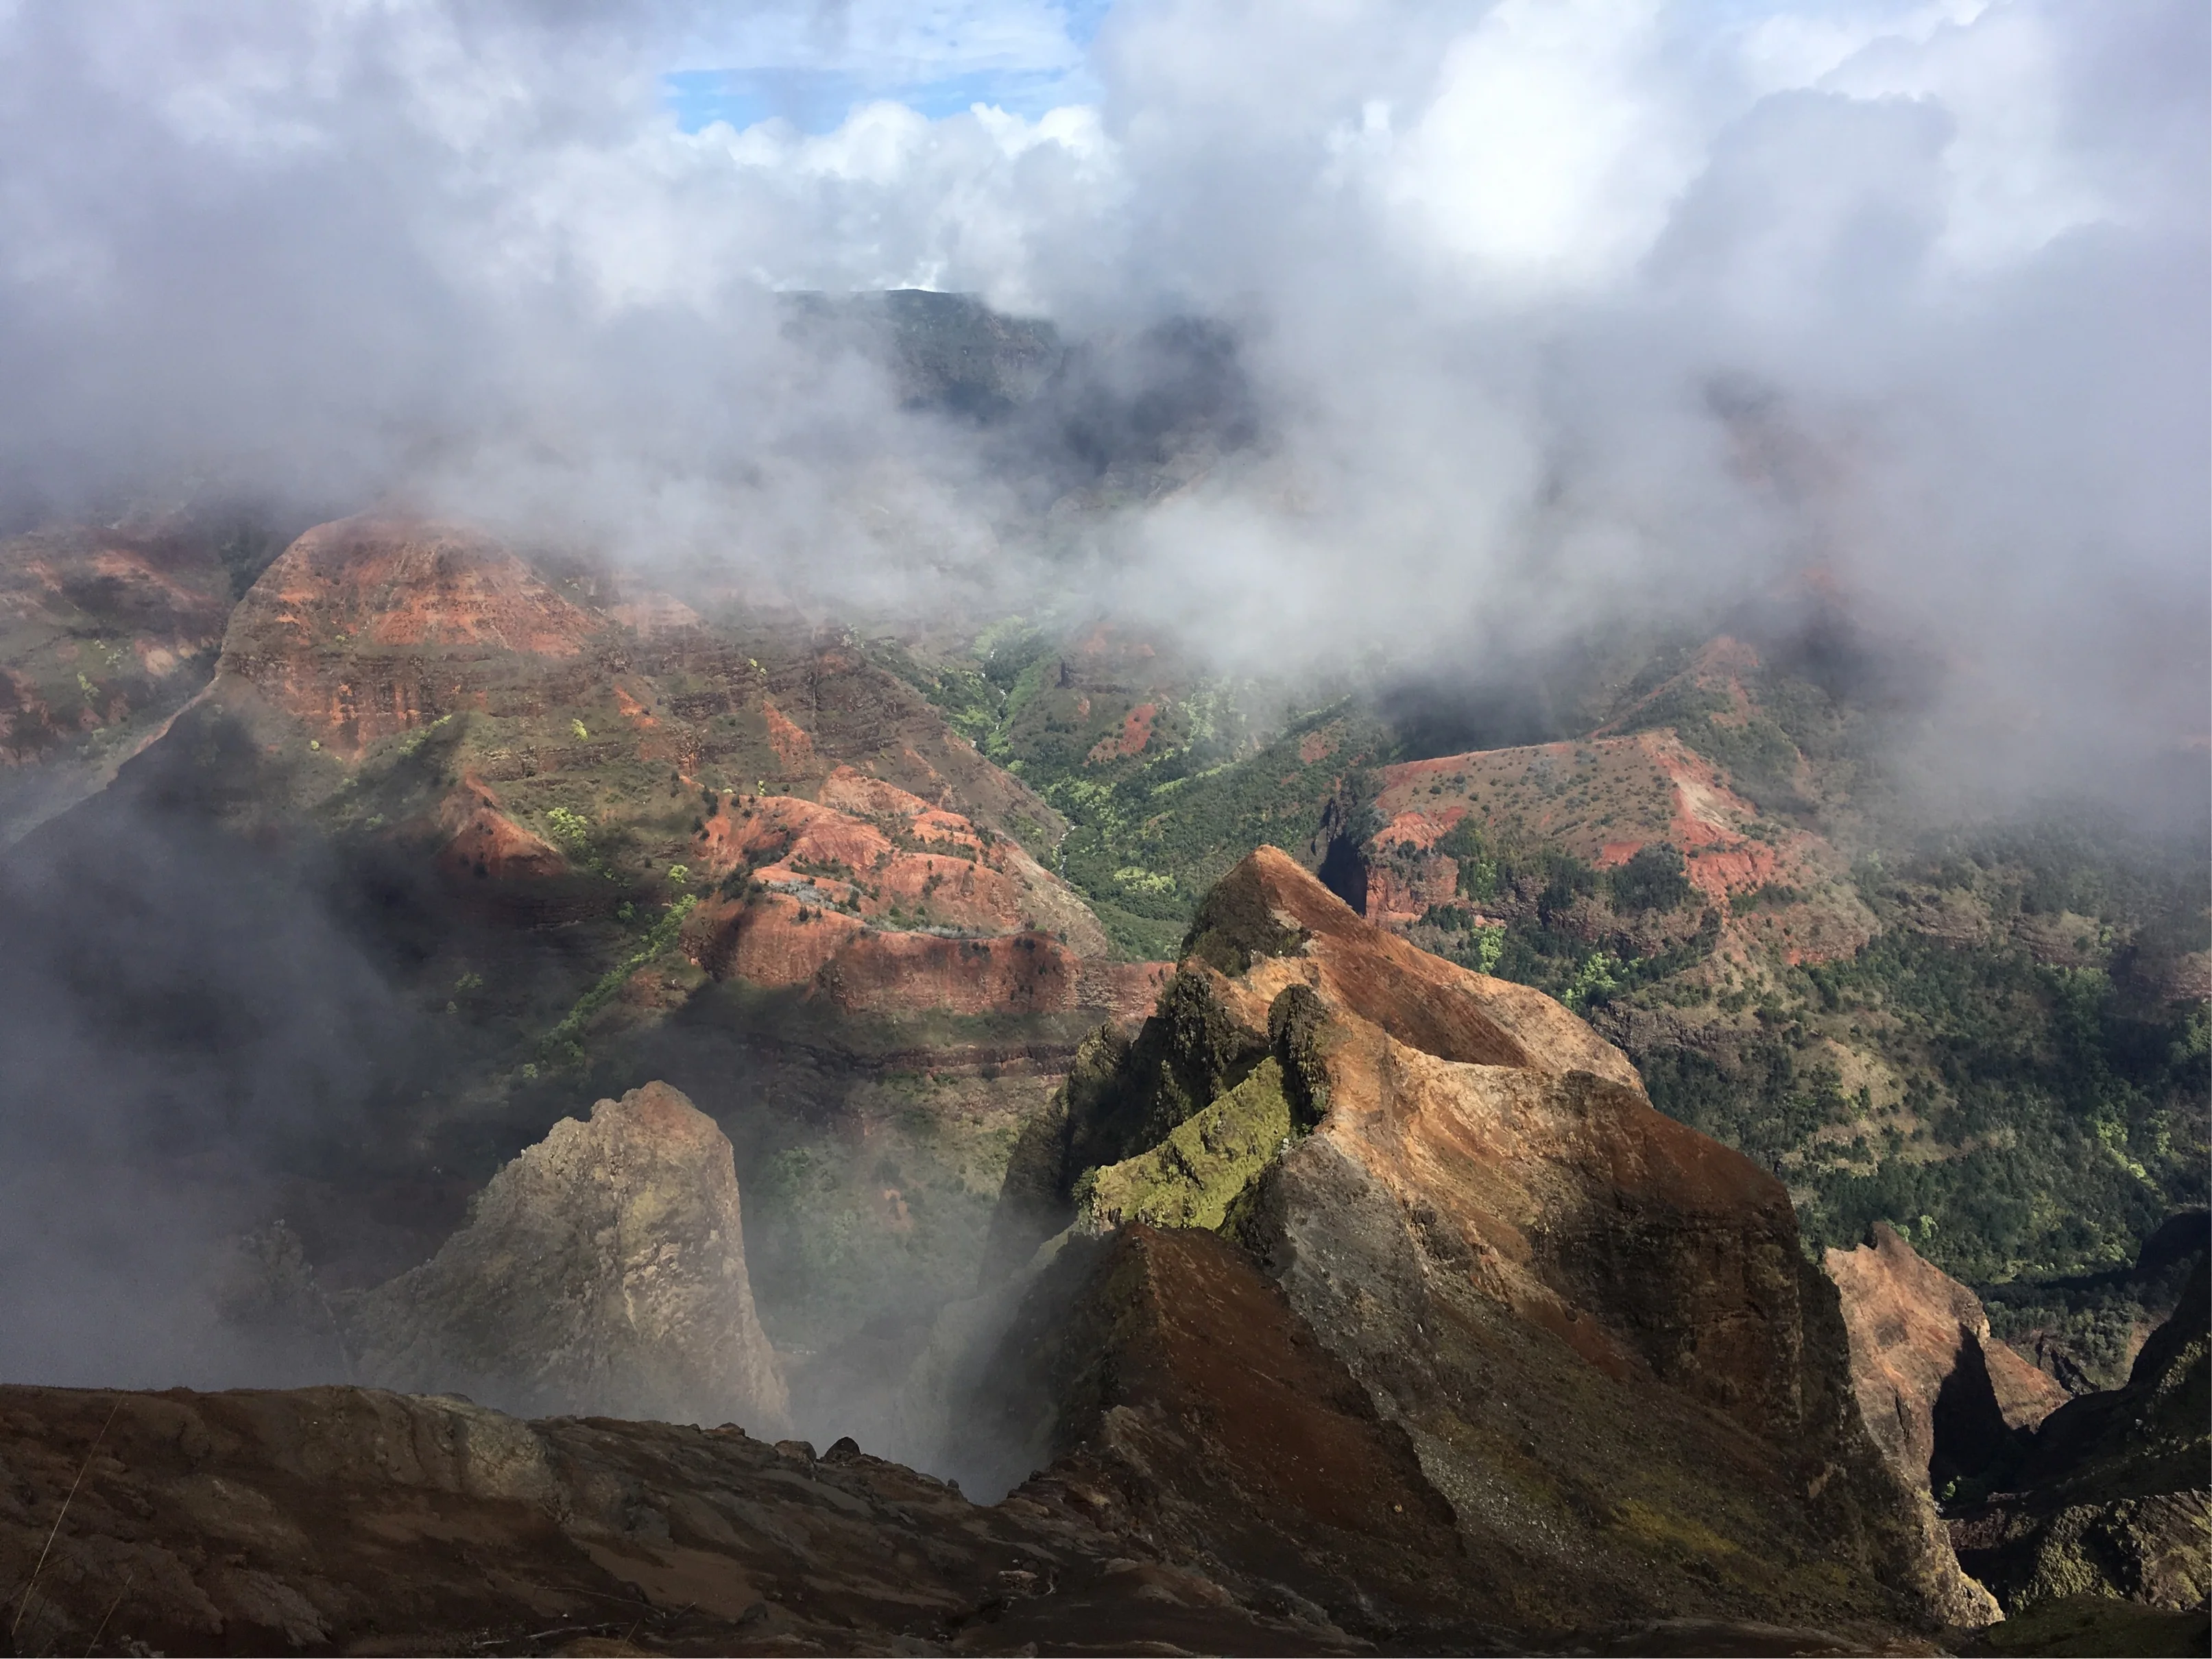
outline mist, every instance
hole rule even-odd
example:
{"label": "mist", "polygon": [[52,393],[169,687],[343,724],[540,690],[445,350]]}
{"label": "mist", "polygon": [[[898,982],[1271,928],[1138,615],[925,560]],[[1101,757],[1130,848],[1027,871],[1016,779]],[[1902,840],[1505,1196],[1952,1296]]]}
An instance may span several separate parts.
{"label": "mist", "polygon": [[[456,516],[617,562],[635,580],[840,614],[1116,616],[1217,673],[1340,684],[1347,675],[1446,705],[1439,731],[1514,730],[1541,664],[1622,630],[1696,630],[1741,611],[1840,615],[1917,666],[1898,764],[1934,808],[2085,790],[2200,819],[2212,641],[2209,22],[2202,4],[1848,0],[1766,4],[1544,0],[1413,7],[1184,0],[952,6],[908,28],[894,6],[120,0],[0,7],[0,504],[12,524],[251,495],[297,518],[390,507]],[[0,1373],[102,1382],[235,1379],[241,1361],[206,1346],[207,1245],[295,1199],[296,1170],[370,1137],[434,1074],[439,1054],[312,870],[198,843],[140,798],[109,808],[99,839],[16,854],[7,888],[9,1305]],[[1054,331],[1055,372],[991,419],[915,399],[867,333],[805,329],[799,300],[910,289],[967,295]],[[669,76],[844,76],[853,106],[823,120],[683,118]],[[988,70],[1029,89],[1007,105],[915,94]],[[251,1028],[161,1036],[216,1006],[260,1009]],[[197,1013],[168,1000],[182,961],[204,980]],[[94,983],[110,960],[149,963],[146,986]],[[1104,487],[1136,455],[1145,488]]]}
{"label": "mist", "polygon": [[[2090,775],[2114,749],[2202,740],[2206,671],[2206,21],[2191,5],[1507,3],[1395,11],[1125,0],[1086,42],[1052,6],[972,7],[933,31],[877,8],[16,7],[0,25],[9,215],[0,235],[0,359],[16,392],[0,432],[10,489],[55,505],[240,486],[343,504],[404,501],[835,604],[1013,609],[1042,593],[1133,617],[1226,667],[1522,660],[1615,618],[1686,618],[1807,575],[1951,666],[1934,724],[1996,785]],[[1046,537],[971,429],[902,406],[878,361],[793,342],[778,293],[908,287],[970,292],[1113,357],[1168,320],[1200,318],[1230,340],[1253,403],[1248,441],[1200,456],[1166,499],[1088,516],[1079,537]],[[780,118],[683,130],[661,77],[705,64],[813,73],[869,65],[912,81],[1059,53],[1084,100],[1018,114],[987,103],[931,118],[886,94],[810,133]]]}
{"label": "mist", "polygon": [[346,919],[311,850],[252,845],[208,822],[189,794],[194,760],[179,756],[157,772],[143,767],[106,795],[15,846],[0,872],[0,1002],[6,1009],[0,1076],[4,1159],[0,1376],[85,1385],[134,1386],[344,1380],[343,1355],[266,1352],[220,1317],[228,1296],[255,1289],[231,1256],[232,1242],[280,1217],[329,1223],[333,1254],[375,1255],[374,1242],[329,1211],[334,1176],[374,1183],[401,1150],[384,1144],[398,1102],[413,1100],[453,1058],[451,1042],[406,1004]]}

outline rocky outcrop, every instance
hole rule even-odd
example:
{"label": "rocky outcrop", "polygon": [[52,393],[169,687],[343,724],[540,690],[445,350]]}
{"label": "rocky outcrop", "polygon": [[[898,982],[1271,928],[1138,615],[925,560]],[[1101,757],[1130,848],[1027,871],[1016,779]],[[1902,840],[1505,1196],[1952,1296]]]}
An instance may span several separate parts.
{"label": "rocky outcrop", "polygon": [[[1132,1042],[1102,1035],[1079,1058],[1060,1110],[1016,1149],[987,1270],[1035,1274],[1031,1298],[1051,1303],[1054,1267],[1015,1266],[1054,1226],[1142,1218],[1218,1227],[1230,1250],[1281,1287],[1291,1344],[1316,1343],[1352,1378],[1454,1516],[1455,1548],[1430,1560],[1468,1615],[1530,1626],[1674,1616],[1985,1621],[1994,1609],[1959,1573],[1932,1525],[1866,1437],[1850,1389],[1847,1342],[1833,1287],[1803,1259],[1786,1193],[1752,1163],[1653,1110],[1627,1060],[1550,998],[1440,962],[1360,918],[1285,854],[1265,848],[1241,864],[1202,904],[1160,1010]],[[1281,1100],[1285,1133],[1269,1156],[1246,1158],[1255,1090]],[[1087,1395],[1061,1391],[1061,1423],[1093,1422]],[[1101,1456],[1106,1442],[1077,1426],[1054,1443]],[[1026,1307],[1006,1339],[1018,1351],[1044,1315]]]}
{"label": "rocky outcrop", "polygon": [[2173,1315],[2145,1342],[2124,1387],[2076,1398],[2045,1418],[2015,1463],[1999,1473],[2003,1486],[1983,1503],[1959,1509],[1949,1523],[1960,1560],[1999,1596],[2009,1613],[2071,1595],[2112,1595],[2177,1610],[2199,1606],[2212,1591],[2212,1345],[2206,1330],[2211,1291],[2202,1256]]}
{"label": "rocky outcrop", "polygon": [[969,817],[842,766],[820,783],[820,801],[774,795],[749,799],[713,814],[696,837],[702,866],[712,876],[748,873],[752,885],[861,920],[972,933],[1052,933],[1081,956],[1105,955],[1110,946],[1098,923],[1075,896],[1012,841],[982,830]]}
{"label": "rocky outcrop", "polygon": [[0,1387],[0,1577],[14,1652],[843,1653],[1180,1651],[1302,1653],[1357,1651],[1342,1633],[1231,1589],[1092,1517],[1104,1494],[1043,1481],[1004,1505],[979,1509],[944,1484],[840,1443],[818,1457],[799,1442],[772,1445],[734,1430],[569,1419],[528,1424],[455,1398],[415,1398],[361,1389],[144,1395]]}
{"label": "rocky outcrop", "polygon": [[473,776],[466,776],[440,806],[439,828],[451,833],[438,857],[441,865],[449,874],[499,880],[546,881],[565,873],[568,864],[560,851],[543,838],[516,823],[504,810],[498,795]]}
{"label": "rocky outcrop", "polygon": [[1852,1250],[1828,1249],[1823,1262],[1838,1290],[1850,1344],[1853,1388],[1869,1431],[1902,1479],[1926,1489],[1978,1474],[2002,1456],[2015,1433],[2032,1429],[2069,1399],[2063,1389],[2030,1361],[1992,1336],[1987,1315],[1975,1293],[1923,1259],[1891,1226],[1877,1222],[1868,1243]]}
{"label": "rocky outcrop", "polygon": [[1481,1615],[1510,1614],[1504,1604],[1463,1594],[1462,1552],[1451,1508],[1431,1485],[1405,1432],[1383,1419],[1342,1362],[1306,1329],[1282,1292],[1236,1244],[1206,1231],[1132,1225],[1063,1249],[1027,1296],[952,1443],[951,1458],[999,1488],[1029,1468],[1050,1468],[1043,1481],[1096,1494],[1094,1512],[1159,1542],[1176,1560],[1218,1562],[1234,1583],[1262,1585],[1284,1605],[1357,1638],[1447,1650],[1484,1643]]}
{"label": "rocky outcrop", "polygon": [[656,1082],[595,1106],[588,1123],[568,1118],[495,1176],[476,1200],[470,1222],[427,1263],[366,1294],[350,1313],[350,1332],[365,1378],[404,1390],[462,1393],[526,1413],[576,1413],[711,1424],[735,1421],[769,1433],[784,1431],[789,1402],[775,1356],[756,1315],[748,1278],[732,1146],[717,1126],[675,1089]]}

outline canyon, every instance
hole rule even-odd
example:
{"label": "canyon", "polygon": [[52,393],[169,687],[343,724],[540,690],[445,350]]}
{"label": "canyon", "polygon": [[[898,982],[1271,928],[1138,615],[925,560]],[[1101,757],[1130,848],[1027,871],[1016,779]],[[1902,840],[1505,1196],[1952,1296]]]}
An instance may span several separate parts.
{"label": "canyon", "polygon": [[[0,859],[9,925],[93,999],[79,1073],[132,1167],[204,1193],[236,1233],[171,1292],[222,1336],[181,1389],[6,1389],[0,1551],[18,1650],[1918,1652],[2125,1611],[2179,1641],[2204,1589],[2202,1291],[2185,1249],[2143,1280],[2124,1356],[2091,1356],[2065,1304],[2018,1350],[2014,1286],[1985,1300],[1928,1259],[1935,1223],[1899,1208],[1841,1243],[1814,1163],[1928,1105],[1892,1012],[1833,1012],[1818,1036],[1860,1101],[1779,1149],[1680,1106],[1687,1054],[1736,1079],[1788,1015],[1732,1012],[1729,986],[1819,998],[1904,930],[1854,847],[1849,779],[1775,736],[1773,672],[1750,643],[1717,637],[1571,738],[1416,754],[1355,707],[1237,730],[1171,657],[1106,623],[1005,662],[633,576],[457,525],[369,515],[259,550],[178,525],[9,543],[11,847]],[[1954,886],[1913,914],[1969,949],[2009,938],[2050,975],[2086,973],[2086,923]],[[108,949],[204,884],[234,913],[177,913],[228,1027],[176,1019],[163,945],[120,975]],[[283,1068],[235,1073],[228,1118],[179,1117],[161,1073],[199,1076],[219,1029],[225,1065],[295,1032]],[[2187,1019],[2186,951],[2113,960],[2154,1018]],[[266,962],[226,943],[290,929],[308,944]]]}

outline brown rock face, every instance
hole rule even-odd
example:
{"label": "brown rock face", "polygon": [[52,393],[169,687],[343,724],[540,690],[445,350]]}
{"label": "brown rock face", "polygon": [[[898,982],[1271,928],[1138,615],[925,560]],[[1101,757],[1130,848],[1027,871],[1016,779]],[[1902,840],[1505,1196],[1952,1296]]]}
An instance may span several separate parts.
{"label": "brown rock face", "polygon": [[764,796],[714,817],[698,837],[702,861],[712,874],[748,870],[755,884],[873,921],[899,917],[945,929],[979,933],[1056,932],[1079,956],[1103,955],[1110,948],[1103,930],[1085,906],[1013,841],[984,831],[968,817],[842,765],[820,781],[818,802],[790,796]]}
{"label": "brown rock face", "polygon": [[567,872],[567,859],[555,848],[507,816],[498,795],[473,777],[465,777],[460,787],[441,805],[439,823],[452,835],[439,856],[440,864],[448,873],[501,879],[549,880]]}
{"label": "brown rock face", "polygon": [[1330,1110],[1316,1136],[1407,1207],[1431,1216],[1430,1231],[1458,1236],[1470,1279],[1495,1300],[1553,1332],[1609,1375],[1665,1381],[1764,1434],[1795,1435],[1803,1421],[1802,1318],[1792,1213],[1781,1183],[1747,1160],[1654,1110],[1626,1059],[1548,996],[1445,963],[1363,921],[1285,854],[1261,850],[1222,884],[1194,930],[1204,957],[1209,915],[1259,916],[1304,937],[1291,954],[1253,957],[1243,974],[1216,976],[1215,994],[1246,1029],[1265,1032],[1273,1002],[1296,984],[1316,991],[1332,1025],[1325,1060]]}
{"label": "brown rock face", "polygon": [[573,658],[598,624],[593,617],[557,594],[510,552],[492,539],[465,528],[365,517],[322,525],[301,536],[259,579],[232,616],[219,671],[254,684],[266,697],[328,739],[350,750],[416,726],[472,702],[494,664],[512,656]]}
{"label": "brown rock face", "polygon": [[1461,1553],[1452,1510],[1430,1484],[1404,1431],[1383,1420],[1344,1364],[1308,1334],[1282,1292],[1237,1245],[1208,1232],[1132,1225],[1103,1239],[1078,1242],[1061,1253],[998,1350],[980,1412],[960,1426],[954,1456],[978,1466],[1001,1460],[1009,1475],[1050,1464],[1023,1492],[1079,1490],[1097,1495],[1093,1513],[1170,1543],[1178,1556],[1219,1562],[1237,1581],[1287,1585],[1353,1636],[1463,1645],[1475,1634],[1449,1577]]}
{"label": "brown rock face", "polygon": [[1853,1385],[1867,1428],[1902,1479],[1926,1488],[1938,1449],[1940,1413],[1951,1467],[1945,1474],[1978,1472],[1997,1455],[2008,1432],[2033,1428],[2069,1398],[2058,1383],[1991,1334],[1987,1315],[1973,1292],[1922,1258],[1887,1224],[1875,1224],[1870,1242],[1852,1250],[1828,1249],[1824,1264],[1838,1289],[1850,1343]]}
{"label": "brown rock face", "polygon": [[[1176,1167],[1208,1181],[1234,1164],[1236,1124],[1269,1120],[1263,1095],[1280,1087],[1292,1135],[1225,1212],[1222,1231],[1285,1293],[1288,1349],[1316,1343],[1361,1387],[1376,1423],[1405,1437],[1424,1480],[1453,1513],[1456,1543],[1427,1558],[1467,1616],[1537,1629],[1679,1615],[1819,1621],[1913,1618],[1984,1623],[1994,1609],[1960,1576],[1933,1527],[1866,1437],[1850,1389],[1847,1345],[1832,1287],[1803,1260],[1786,1192],[1750,1162],[1652,1109],[1626,1060],[1552,1000],[1435,959],[1361,919],[1286,855],[1265,848],[1239,865],[1200,908],[1175,982],[1133,1042],[1087,1045],[1064,1103],[1014,1155],[992,1256],[1002,1268],[1068,1214],[1079,1176],[1089,1194],[1111,1182],[1132,1216],[1176,1212]],[[1113,1453],[1123,1420],[1073,1390],[1060,1404],[1086,1454]],[[1181,1395],[1230,1386],[1194,1361],[1154,1393],[1164,1421],[1177,1420]],[[1146,1452],[1156,1488],[1190,1494],[1212,1477]],[[1163,1372],[1126,1359],[1108,1369],[1121,1385]],[[1298,1431],[1287,1413],[1271,1431],[1291,1445]]]}
{"label": "brown rock face", "polygon": [[17,1653],[475,1653],[1350,1652],[1347,1638],[1162,1559],[1143,1538],[1100,1526],[1080,1494],[1039,1490],[988,1510],[942,1484],[841,1443],[818,1458],[796,1442],[773,1446],[734,1431],[568,1419],[528,1424],[465,1402],[337,1387],[279,1392],[137,1395],[13,1387],[0,1390],[0,1580],[9,1590],[0,1620]]}
{"label": "brown rock face", "polygon": [[567,1119],[495,1176],[478,1199],[471,1222],[428,1262],[367,1294],[349,1322],[364,1373],[383,1384],[408,1390],[464,1393],[530,1412],[579,1413],[713,1424],[732,1420],[781,1433],[789,1409],[786,1389],[755,1311],[746,1268],[732,1147],[717,1126],[676,1090],[658,1082],[596,1105],[588,1123]]}

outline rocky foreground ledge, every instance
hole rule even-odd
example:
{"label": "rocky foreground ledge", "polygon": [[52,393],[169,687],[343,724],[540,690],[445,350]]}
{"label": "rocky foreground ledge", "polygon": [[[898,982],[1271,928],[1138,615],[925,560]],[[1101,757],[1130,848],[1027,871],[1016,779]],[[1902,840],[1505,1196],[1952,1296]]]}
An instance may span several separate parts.
{"label": "rocky foreground ledge", "polygon": [[801,1442],[763,1443],[741,1431],[590,1418],[524,1422],[462,1401],[336,1386],[285,1391],[125,1393],[0,1388],[0,1573],[15,1653],[350,1653],[1124,1651],[1220,1650],[1300,1653],[1346,1650],[1285,1609],[1253,1606],[1087,1519],[1082,1491],[1042,1480],[994,1508],[971,1504],[951,1486],[841,1443],[818,1457]]}
{"label": "rocky foreground ledge", "polygon": [[802,1442],[763,1443],[741,1431],[601,1419],[516,1419],[464,1401],[349,1387],[197,1394],[0,1387],[0,1650],[20,1654],[1097,1654],[1419,1652],[1782,1655],[2203,1651],[2203,1620],[2096,1598],[2063,1603],[1956,1647],[1899,1630],[1823,1631],[1701,1617],[1646,1621],[1543,1638],[1478,1625],[1370,1641],[1348,1633],[1286,1585],[1253,1593],[1163,1557],[1110,1492],[1087,1486],[1079,1469],[1036,1478],[996,1506],[976,1506],[951,1486],[841,1443],[818,1456]]}
{"label": "rocky foreground ledge", "polygon": [[[1040,1476],[995,1506],[974,1505],[950,1486],[841,1443],[818,1456],[803,1442],[760,1442],[740,1431],[588,1418],[523,1422],[452,1396],[412,1396],[359,1388],[160,1394],[0,1387],[0,1578],[15,1654],[338,1652],[360,1654],[1329,1653],[1401,1650],[1530,1651],[1525,1638],[1499,1629],[1425,1630],[1408,1646],[1352,1638],[1286,1588],[1256,1596],[1164,1559],[1078,1477]],[[1612,1653],[1932,1653],[1928,1641],[1688,1619],[1548,1640],[1547,1650]]]}

